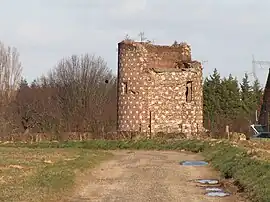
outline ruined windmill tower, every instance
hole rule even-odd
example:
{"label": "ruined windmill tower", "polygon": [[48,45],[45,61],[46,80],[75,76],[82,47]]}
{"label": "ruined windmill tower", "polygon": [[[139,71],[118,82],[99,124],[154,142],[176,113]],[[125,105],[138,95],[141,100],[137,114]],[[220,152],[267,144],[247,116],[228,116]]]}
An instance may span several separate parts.
{"label": "ruined windmill tower", "polygon": [[140,132],[153,133],[161,132],[168,133],[175,132],[188,134],[188,135],[200,133],[203,129],[203,105],[202,82],[202,66],[200,62],[196,61],[192,61],[190,46],[185,43],[177,44],[170,46],[153,45],[148,43],[140,42],[136,42],[129,40],[124,40],[118,44],[118,83],[117,118],[117,125],[118,131]]}

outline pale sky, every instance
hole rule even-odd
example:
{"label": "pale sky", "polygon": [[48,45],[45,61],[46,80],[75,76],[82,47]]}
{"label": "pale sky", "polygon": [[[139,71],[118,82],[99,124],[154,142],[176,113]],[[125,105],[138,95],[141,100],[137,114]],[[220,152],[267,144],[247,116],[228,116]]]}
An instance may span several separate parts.
{"label": "pale sky", "polygon": [[[42,74],[46,74],[59,60],[72,54],[81,54],[88,53],[103,57],[111,69],[116,73],[117,63],[117,44],[128,34],[132,39],[139,40],[138,33],[145,32],[146,37],[158,44],[172,44],[176,39],[178,42],[185,41],[191,45],[193,58],[199,60],[209,60],[204,65],[204,77],[212,72],[214,68],[218,69],[222,76],[226,76],[230,73],[241,78],[245,72],[252,73],[252,53],[257,60],[270,60],[270,1],[266,0],[170,0],[52,0],[0,0],[1,9],[0,16],[0,41],[7,45],[16,47],[20,53],[24,69],[23,74],[27,79],[31,80]],[[258,65],[256,72],[261,82],[265,82],[269,66],[265,66],[261,70]]]}

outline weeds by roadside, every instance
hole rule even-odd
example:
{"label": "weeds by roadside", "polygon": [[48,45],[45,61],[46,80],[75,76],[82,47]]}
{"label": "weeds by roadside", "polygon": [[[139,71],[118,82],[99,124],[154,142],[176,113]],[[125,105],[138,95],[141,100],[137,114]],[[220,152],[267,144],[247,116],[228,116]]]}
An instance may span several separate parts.
{"label": "weeds by roadside", "polygon": [[75,141],[53,142],[47,142],[35,143],[31,144],[18,142],[5,144],[0,144],[0,146],[9,147],[17,147],[38,148],[79,148],[83,149],[104,150],[129,149],[160,150],[178,150],[185,149],[194,152],[201,152],[209,143],[196,140],[190,140],[172,141],[170,142],[164,139],[154,140],[140,140],[136,141],[128,140],[99,140],[79,141]]}
{"label": "weeds by roadside", "polygon": [[108,158],[110,154],[106,152],[85,150],[80,150],[71,148],[67,149],[55,149],[49,148],[45,149],[11,148],[0,147],[0,171],[1,175],[0,184],[0,201],[31,201],[35,202],[44,201],[59,201],[68,193],[72,190],[76,180],[76,173],[82,173],[85,169],[89,169],[99,162]]}
{"label": "weeds by roadside", "polygon": [[249,154],[244,148],[233,146],[230,143],[221,141],[219,142],[213,142],[198,140],[184,140],[170,141],[162,139],[157,140],[140,140],[136,141],[102,140],[95,140],[79,142],[53,142],[55,143],[46,142],[35,144],[21,144],[23,143],[6,144],[5,147],[16,147],[47,148],[76,148],[96,150],[105,150],[128,149],[158,150],[183,150],[195,152],[201,152],[214,168],[218,169],[225,178],[234,178],[236,184],[247,194],[251,201],[262,202],[270,202],[270,166],[269,162],[255,159],[253,158],[253,154]]}

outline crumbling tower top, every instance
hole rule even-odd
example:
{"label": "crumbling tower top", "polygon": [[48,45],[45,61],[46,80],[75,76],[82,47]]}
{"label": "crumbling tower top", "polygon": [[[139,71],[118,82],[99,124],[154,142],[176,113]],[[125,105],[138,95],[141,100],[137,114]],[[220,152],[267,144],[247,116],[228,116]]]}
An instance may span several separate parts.
{"label": "crumbling tower top", "polygon": [[182,61],[186,61],[188,62],[192,60],[191,53],[191,47],[188,43],[184,42],[178,43],[175,42],[175,43],[169,46],[170,45],[155,45],[151,43],[147,42],[136,42],[132,40],[124,40],[119,43],[119,46],[126,46],[135,47],[139,49],[143,50],[146,52],[150,52],[156,54],[156,56],[165,52],[174,52],[179,54],[179,58],[178,59]]}
{"label": "crumbling tower top", "polygon": [[130,52],[135,56],[131,56],[140,58],[144,64],[143,70],[150,70],[154,68],[162,69],[162,71],[180,69],[184,70],[192,68],[195,71],[201,71],[202,67],[200,63],[197,61],[192,60],[191,49],[190,45],[185,42],[179,43],[175,42],[171,45],[155,45],[148,42],[136,42],[132,40],[124,40],[118,44],[119,50],[119,56],[123,59],[125,58],[128,60],[130,59],[126,55],[126,51]]}

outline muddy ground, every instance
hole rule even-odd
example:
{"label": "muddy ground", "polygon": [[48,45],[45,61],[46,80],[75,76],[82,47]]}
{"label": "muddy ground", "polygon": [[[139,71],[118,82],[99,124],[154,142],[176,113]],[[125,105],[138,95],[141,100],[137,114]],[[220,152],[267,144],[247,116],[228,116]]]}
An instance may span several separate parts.
{"label": "muddy ground", "polygon": [[89,173],[82,179],[74,196],[68,199],[69,202],[111,202],[115,201],[122,202],[175,202],[179,201],[188,202],[208,202],[212,201],[225,202],[240,202],[245,200],[240,198],[240,196],[236,194],[222,198],[205,196],[205,188],[199,186],[191,180],[202,178],[219,178],[219,174],[208,166],[198,166],[200,167],[178,165],[180,161],[189,160],[202,160],[201,155],[183,152],[161,151],[114,151],[115,157],[111,160],[103,163]]}

